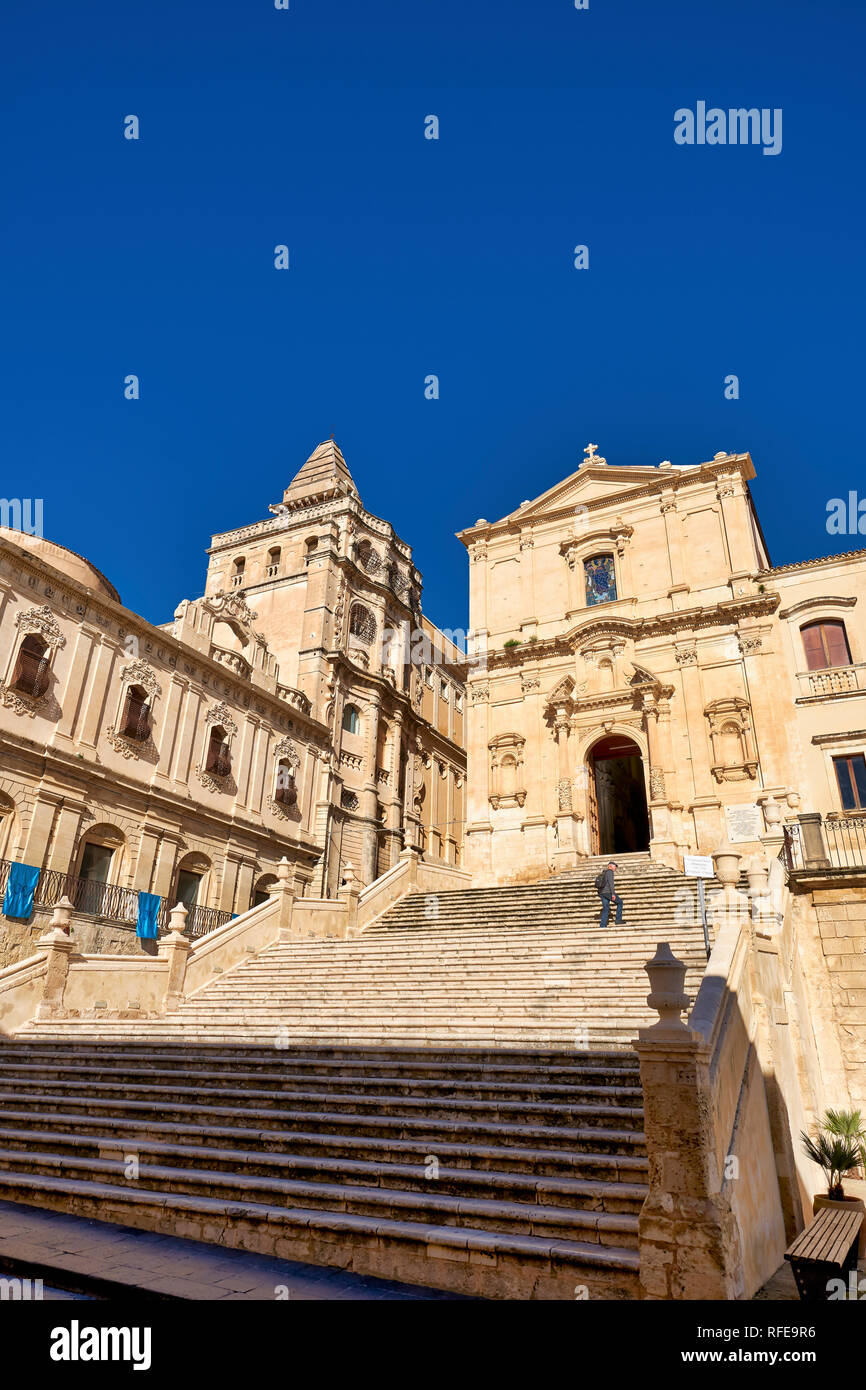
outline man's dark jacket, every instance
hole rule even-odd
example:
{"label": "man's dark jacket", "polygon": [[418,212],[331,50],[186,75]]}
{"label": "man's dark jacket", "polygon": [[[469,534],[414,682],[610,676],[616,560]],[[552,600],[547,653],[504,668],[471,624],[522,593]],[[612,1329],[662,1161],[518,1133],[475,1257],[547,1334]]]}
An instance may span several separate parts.
{"label": "man's dark jacket", "polygon": [[615,895],[614,876],[614,871],[607,867],[603,873],[601,886],[598,891],[600,897],[610,899]]}

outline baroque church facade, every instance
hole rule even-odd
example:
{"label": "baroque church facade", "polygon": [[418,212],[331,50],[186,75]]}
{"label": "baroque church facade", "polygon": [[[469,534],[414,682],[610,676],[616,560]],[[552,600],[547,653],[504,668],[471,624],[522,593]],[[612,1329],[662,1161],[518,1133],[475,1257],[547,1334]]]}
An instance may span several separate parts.
{"label": "baroque church facade", "polygon": [[681,869],[686,854],[708,855],[726,840],[746,853],[760,851],[762,837],[789,822],[796,837],[800,812],[823,814],[841,855],[861,831],[866,805],[866,638],[862,552],[773,568],[748,484],[756,474],[749,454],[721,454],[695,467],[609,466],[591,444],[577,473],[493,524],[483,519],[460,533],[470,559],[470,625],[474,646],[469,679],[467,865],[477,883],[530,880],[573,867],[585,856],[649,850],[654,860]]}
{"label": "baroque church facade", "polygon": [[46,539],[10,530],[0,531],[0,885],[5,895],[11,865],[38,877],[30,895],[37,913],[27,939],[16,943],[7,922],[4,959],[28,948],[40,930],[39,916],[64,895],[100,930],[83,939],[101,949],[126,949],[127,939],[110,929],[135,925],[142,893],[160,901],[163,927],[174,902],[185,902],[194,934],[209,930],[268,897],[281,859],[288,859],[295,894],[333,897],[347,877],[363,886],[387,870],[407,845],[444,864],[461,862],[465,771],[462,655],[420,612],[422,582],[408,546],[387,522],[366,511],[338,446],[327,440],[304,464],[267,520],[213,538],[204,596],[180,603],[172,621],[158,628],[123,606],[115,587],[89,561]]}

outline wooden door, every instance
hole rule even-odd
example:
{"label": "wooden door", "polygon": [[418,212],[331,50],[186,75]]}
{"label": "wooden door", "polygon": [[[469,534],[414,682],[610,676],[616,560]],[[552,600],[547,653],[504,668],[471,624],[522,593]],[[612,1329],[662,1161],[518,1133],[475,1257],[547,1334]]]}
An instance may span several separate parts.
{"label": "wooden door", "polygon": [[589,814],[589,851],[591,855],[600,854],[598,816],[598,803],[594,761],[588,760],[586,765],[588,792]]}

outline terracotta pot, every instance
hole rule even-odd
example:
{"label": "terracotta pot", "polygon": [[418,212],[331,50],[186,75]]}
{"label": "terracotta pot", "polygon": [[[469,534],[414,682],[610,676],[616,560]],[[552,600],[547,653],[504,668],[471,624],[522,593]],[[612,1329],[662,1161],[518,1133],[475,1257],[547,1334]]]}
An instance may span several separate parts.
{"label": "terracotta pot", "polygon": [[[826,1208],[838,1209],[840,1207],[858,1210],[866,1212],[866,1203],[863,1196],[857,1194],[855,1188],[866,1190],[866,1181],[853,1179],[845,1179],[843,1185],[846,1191],[846,1197],[841,1201],[830,1198],[826,1193],[816,1194],[813,1199],[813,1215]],[[858,1248],[858,1259],[866,1259],[866,1219],[860,1229]]]}

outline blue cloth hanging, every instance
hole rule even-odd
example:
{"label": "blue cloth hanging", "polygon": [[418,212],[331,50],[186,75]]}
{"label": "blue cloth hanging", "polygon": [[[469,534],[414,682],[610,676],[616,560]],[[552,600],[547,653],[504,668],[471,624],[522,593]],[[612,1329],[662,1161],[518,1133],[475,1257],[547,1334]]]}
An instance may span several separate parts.
{"label": "blue cloth hanging", "polygon": [[157,937],[157,917],[161,901],[160,895],[140,891],[138,895],[138,910],[136,935],[141,938],[153,939]]}
{"label": "blue cloth hanging", "polygon": [[16,862],[10,865],[7,887],[3,905],[3,912],[7,917],[18,918],[28,918],[33,910],[35,892],[40,873],[40,868]]}

